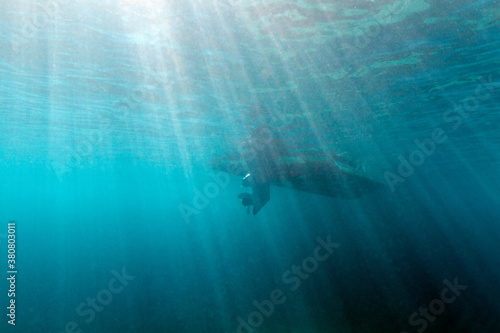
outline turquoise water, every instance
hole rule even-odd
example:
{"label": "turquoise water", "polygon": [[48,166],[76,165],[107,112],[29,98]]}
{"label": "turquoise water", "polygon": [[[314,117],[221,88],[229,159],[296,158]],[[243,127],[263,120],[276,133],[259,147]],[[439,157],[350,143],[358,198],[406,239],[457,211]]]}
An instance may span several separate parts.
{"label": "turquoise water", "polygon": [[[0,17],[0,205],[2,269],[8,275],[8,221],[16,221],[16,298],[9,296],[10,281],[1,282],[2,332],[235,332],[242,333],[419,332],[499,332],[499,280],[500,122],[500,7],[498,1],[289,1],[85,1],[2,2]],[[240,148],[252,131],[263,126],[275,127],[291,155],[315,152],[334,152],[364,165],[364,175],[383,184],[383,189],[356,199],[345,200],[271,186],[271,199],[256,216],[248,215],[236,197],[241,191],[241,177],[211,169],[212,162]],[[15,302],[15,327],[6,315],[12,298]]]}

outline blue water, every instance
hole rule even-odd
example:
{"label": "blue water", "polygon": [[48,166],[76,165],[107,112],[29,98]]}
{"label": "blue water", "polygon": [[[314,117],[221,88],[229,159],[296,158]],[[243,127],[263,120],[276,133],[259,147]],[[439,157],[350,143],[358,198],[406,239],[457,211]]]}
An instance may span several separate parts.
{"label": "blue water", "polygon": [[[7,278],[8,221],[16,221],[16,324],[8,323],[9,281],[0,282],[2,332],[236,332],[240,333],[427,332],[500,332],[499,264],[500,144],[500,7],[498,1],[383,0],[379,1],[180,1],[85,1],[1,1],[0,26],[0,239],[2,270]],[[270,202],[256,216],[248,215],[236,197],[241,191],[241,178],[210,169],[210,162],[238,149],[254,128],[277,127],[291,154],[320,151],[335,152],[363,164],[366,176],[383,184],[383,189],[356,199],[344,200],[272,186]]]}

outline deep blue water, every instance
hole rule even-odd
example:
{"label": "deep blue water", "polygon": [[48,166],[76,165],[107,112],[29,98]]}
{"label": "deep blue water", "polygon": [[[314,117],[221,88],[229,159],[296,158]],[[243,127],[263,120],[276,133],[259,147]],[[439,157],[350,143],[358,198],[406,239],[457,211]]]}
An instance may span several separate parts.
{"label": "deep blue water", "polygon": [[[498,1],[436,1],[432,0],[330,1],[133,1],[69,3],[65,0],[1,2],[0,25],[0,239],[2,270],[7,278],[7,222],[16,220],[16,326],[7,323],[9,281],[1,282],[2,332],[206,332],[313,333],[348,332],[499,332],[500,217],[500,103],[500,7]],[[248,215],[236,197],[241,191],[241,178],[217,172],[218,184],[209,162],[238,149],[252,130],[261,126],[277,128],[291,155],[316,151],[334,151],[364,164],[366,176],[385,184],[383,189],[357,199],[343,200],[272,186],[270,201],[257,216]]]}

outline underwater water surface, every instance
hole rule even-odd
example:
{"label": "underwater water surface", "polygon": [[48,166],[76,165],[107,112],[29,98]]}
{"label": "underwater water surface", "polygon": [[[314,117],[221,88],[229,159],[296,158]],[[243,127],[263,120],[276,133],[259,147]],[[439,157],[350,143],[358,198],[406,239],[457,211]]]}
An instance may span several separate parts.
{"label": "underwater water surface", "polygon": [[[0,253],[3,281],[0,285],[1,332],[79,333],[84,332],[178,332],[195,333],[500,332],[500,225],[500,4],[497,0],[472,1],[398,0],[342,1],[301,0],[113,1],[0,1]],[[379,188],[354,198],[317,194],[336,190],[325,174],[286,186],[270,185],[270,199],[254,217],[241,205],[242,175],[220,166],[230,162],[227,157],[239,151],[264,127],[286,147],[286,163],[302,161],[301,156],[314,156],[311,161],[321,163],[325,156],[339,156],[357,166],[340,174],[356,175],[353,188],[371,179]],[[252,152],[257,156],[276,148],[269,144]]]}

